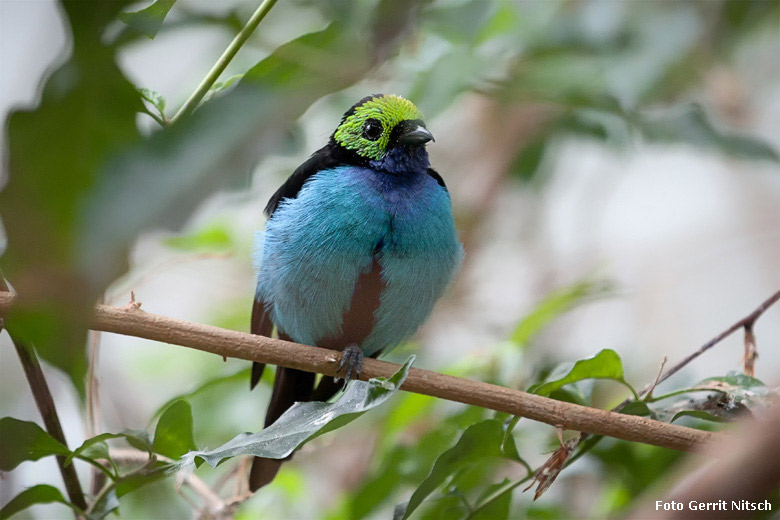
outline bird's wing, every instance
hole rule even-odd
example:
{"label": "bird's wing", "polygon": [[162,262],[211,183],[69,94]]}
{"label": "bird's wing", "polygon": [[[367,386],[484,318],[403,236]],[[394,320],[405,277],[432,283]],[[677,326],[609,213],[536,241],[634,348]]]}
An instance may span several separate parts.
{"label": "bird's wing", "polygon": [[[250,329],[251,333],[267,337],[271,337],[273,327],[268,310],[264,302],[256,298],[253,303]],[[266,364],[253,362],[251,376],[250,389],[253,389],[261,379]]]}
{"label": "bird's wing", "polygon": [[310,156],[304,163],[299,166],[272,196],[265,207],[265,214],[270,218],[278,207],[281,201],[285,199],[294,199],[308,180],[319,171],[329,169],[340,165],[341,161],[334,152],[332,145],[327,145]]}
{"label": "bird's wing", "polygon": [[[316,152],[295,170],[291,175],[271,197],[264,210],[269,219],[271,217],[283,199],[296,198],[305,183],[315,174],[320,171],[337,166],[339,162],[334,155],[330,146],[326,146]],[[251,323],[251,333],[271,337],[273,327],[266,304],[256,297],[253,304]],[[261,363],[253,363],[250,388],[254,388],[262,376],[265,366]]]}
{"label": "bird's wing", "polygon": [[444,181],[440,174],[437,172],[432,168],[427,168],[426,173],[431,177],[436,180],[439,185],[445,189],[445,191],[448,191]]}

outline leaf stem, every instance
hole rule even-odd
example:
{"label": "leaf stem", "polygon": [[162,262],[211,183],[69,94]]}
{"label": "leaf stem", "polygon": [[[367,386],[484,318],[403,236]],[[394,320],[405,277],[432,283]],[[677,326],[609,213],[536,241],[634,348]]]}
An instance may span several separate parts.
{"label": "leaf stem", "polygon": [[277,0],[264,0],[226,49],[196,89],[170,121],[170,125],[176,123],[177,121],[193,112],[197,106],[233,58],[255,30],[259,24],[268,13]]}
{"label": "leaf stem", "polygon": [[643,401],[647,403],[655,402],[679,395],[694,392],[716,392],[724,394],[728,393],[720,389],[712,388],[688,388],[675,391],[655,397],[646,397]]}

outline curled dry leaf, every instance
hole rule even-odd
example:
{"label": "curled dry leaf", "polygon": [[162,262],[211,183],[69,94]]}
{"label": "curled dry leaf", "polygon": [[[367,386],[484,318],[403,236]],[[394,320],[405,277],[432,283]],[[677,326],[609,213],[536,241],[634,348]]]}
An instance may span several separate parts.
{"label": "curled dry leaf", "polygon": [[579,444],[582,434],[581,434],[568,441],[563,442],[559,448],[555,450],[545,463],[538,469],[531,482],[523,491],[526,491],[537,484],[534,500],[537,500],[552,484],[564,468],[576,448]]}

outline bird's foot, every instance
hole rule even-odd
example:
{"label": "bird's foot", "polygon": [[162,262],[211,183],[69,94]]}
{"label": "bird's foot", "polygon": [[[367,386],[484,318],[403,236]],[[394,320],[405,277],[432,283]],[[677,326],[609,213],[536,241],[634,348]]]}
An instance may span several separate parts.
{"label": "bird's foot", "polygon": [[353,379],[357,379],[361,373],[364,356],[363,351],[356,344],[349,344],[344,350],[339,364],[337,370],[338,375],[346,366],[346,372],[344,376],[344,388]]}

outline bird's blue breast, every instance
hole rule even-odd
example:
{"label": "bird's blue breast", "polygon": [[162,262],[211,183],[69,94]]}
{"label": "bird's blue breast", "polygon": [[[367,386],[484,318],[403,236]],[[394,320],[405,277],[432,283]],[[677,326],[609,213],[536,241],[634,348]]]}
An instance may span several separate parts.
{"label": "bird's blue breast", "polygon": [[371,270],[375,257],[381,267],[381,277],[384,284],[371,331],[360,345],[366,355],[391,348],[411,336],[429,315],[435,302],[443,293],[461,262],[462,248],[457,239],[448,192],[426,173],[394,175],[360,167],[344,166],[319,172],[306,182],[296,198],[283,201],[269,221],[264,235],[256,297],[265,302],[277,327],[297,342],[314,345],[325,338],[337,337],[360,275]]}

